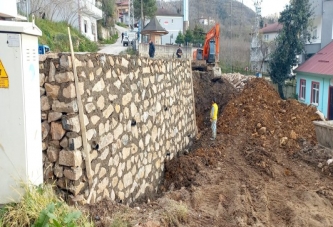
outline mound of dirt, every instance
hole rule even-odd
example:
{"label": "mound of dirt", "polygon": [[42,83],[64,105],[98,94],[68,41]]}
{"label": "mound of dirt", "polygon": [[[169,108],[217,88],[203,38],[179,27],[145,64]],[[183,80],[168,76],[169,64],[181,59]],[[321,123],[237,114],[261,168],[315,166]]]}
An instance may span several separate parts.
{"label": "mound of dirt", "polygon": [[316,138],[314,126],[312,121],[316,120],[320,120],[319,116],[315,113],[317,108],[302,104],[295,100],[282,100],[276,91],[268,82],[263,79],[252,79],[245,87],[240,95],[228,103],[218,121],[218,127],[224,134],[238,135],[242,133],[246,134],[253,144],[263,147],[282,147],[292,152],[300,148],[299,143],[306,140],[313,144],[316,144]]}
{"label": "mound of dirt", "polygon": [[209,72],[205,72],[193,71],[193,83],[195,99],[196,117],[197,125],[200,131],[210,127],[209,114],[210,114],[211,104],[212,99],[215,98],[218,102],[220,113],[224,108],[224,107],[230,100],[234,98],[238,91],[225,79],[221,78],[213,78],[213,75]]}
{"label": "mound of dirt", "polygon": [[202,146],[197,149],[189,155],[180,156],[180,157],[173,160],[165,163],[165,168],[164,185],[160,188],[164,191],[176,189],[180,189],[185,186],[185,187],[189,187],[196,184],[195,179],[198,173],[209,166],[216,166],[220,152],[212,147],[206,146]]}

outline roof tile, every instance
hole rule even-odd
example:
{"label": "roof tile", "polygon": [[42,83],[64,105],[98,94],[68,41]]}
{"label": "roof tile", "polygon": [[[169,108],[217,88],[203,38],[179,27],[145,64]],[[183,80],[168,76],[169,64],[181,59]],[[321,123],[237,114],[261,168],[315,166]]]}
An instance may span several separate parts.
{"label": "roof tile", "polygon": [[302,72],[315,74],[328,75],[333,75],[333,41],[330,42],[330,43],[309,59],[306,61],[295,70],[297,72]]}
{"label": "roof tile", "polygon": [[266,26],[261,29],[260,28],[260,33],[264,34],[267,33],[278,33],[283,27],[283,25],[278,23],[278,22],[275,23],[266,25]]}

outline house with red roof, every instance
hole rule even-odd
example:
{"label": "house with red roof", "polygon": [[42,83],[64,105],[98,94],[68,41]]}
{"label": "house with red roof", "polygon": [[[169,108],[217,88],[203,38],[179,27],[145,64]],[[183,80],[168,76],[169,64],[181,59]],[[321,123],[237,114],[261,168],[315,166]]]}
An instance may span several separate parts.
{"label": "house with red roof", "polygon": [[295,70],[297,83],[296,88],[298,96],[298,100],[303,103],[316,106],[318,110],[322,112],[328,120],[333,120],[333,40],[330,43],[306,61]]}
{"label": "house with red roof", "polygon": [[278,35],[280,31],[283,27],[283,25],[278,23],[279,22],[276,22],[272,24],[265,24],[264,27],[259,30],[259,33],[262,34],[264,42],[271,42],[275,40],[275,39]]}

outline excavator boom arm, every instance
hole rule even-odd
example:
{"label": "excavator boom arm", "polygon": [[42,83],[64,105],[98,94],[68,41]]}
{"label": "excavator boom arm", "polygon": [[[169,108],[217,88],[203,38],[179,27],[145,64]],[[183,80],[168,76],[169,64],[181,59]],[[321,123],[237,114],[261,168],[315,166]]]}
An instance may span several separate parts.
{"label": "excavator boom arm", "polygon": [[205,41],[204,42],[203,51],[203,55],[204,59],[208,59],[209,54],[210,50],[210,42],[213,38],[215,41],[215,57],[217,62],[219,58],[219,42],[220,30],[220,26],[221,25],[217,24],[215,26],[210,29],[206,35]]}

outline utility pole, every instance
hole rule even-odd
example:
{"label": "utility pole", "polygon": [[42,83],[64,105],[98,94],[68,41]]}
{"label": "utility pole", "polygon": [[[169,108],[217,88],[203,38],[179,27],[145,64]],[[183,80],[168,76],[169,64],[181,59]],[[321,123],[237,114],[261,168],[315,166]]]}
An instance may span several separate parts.
{"label": "utility pole", "polygon": [[129,15],[128,13],[129,19],[129,26],[131,30],[134,28],[134,9],[133,4],[134,0],[129,0]]}
{"label": "utility pole", "polygon": [[261,12],[261,6],[262,0],[256,0],[254,1],[255,11],[256,15],[255,20],[253,35],[252,41],[251,44],[251,65],[252,69],[256,70],[258,74],[259,68],[259,63],[262,59],[261,47],[259,33],[260,28]]}
{"label": "utility pole", "polygon": [[[143,12],[143,0],[141,0],[141,29],[140,34],[141,32],[142,31],[144,27]],[[142,44],[143,42],[143,36],[141,33],[141,40],[140,40]]]}

